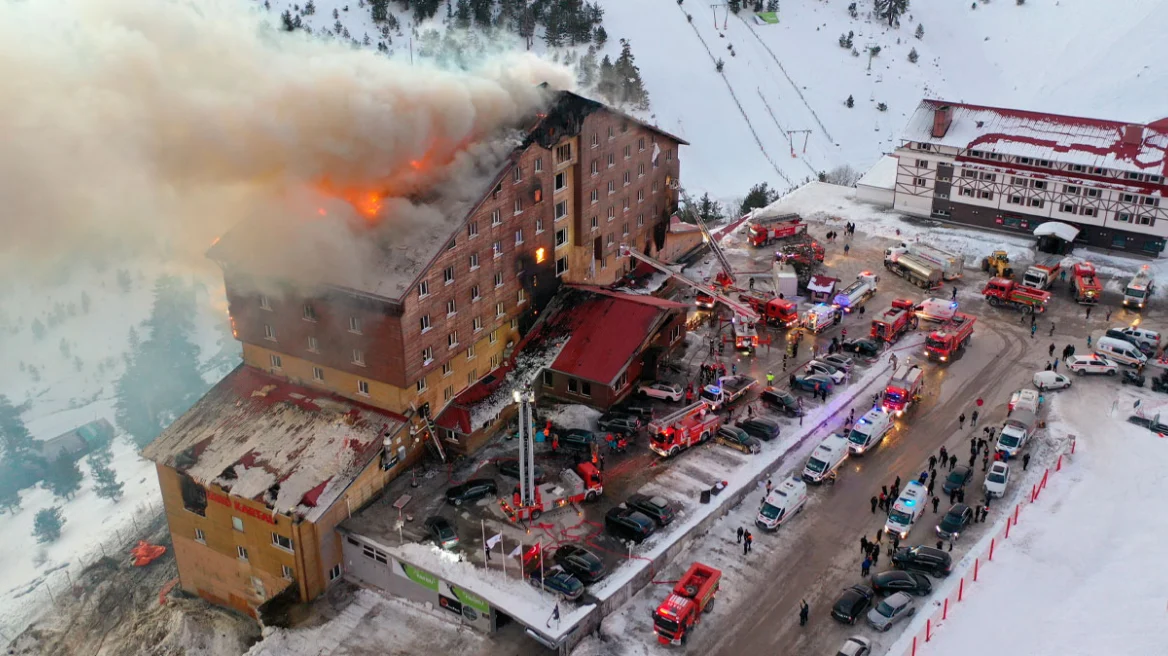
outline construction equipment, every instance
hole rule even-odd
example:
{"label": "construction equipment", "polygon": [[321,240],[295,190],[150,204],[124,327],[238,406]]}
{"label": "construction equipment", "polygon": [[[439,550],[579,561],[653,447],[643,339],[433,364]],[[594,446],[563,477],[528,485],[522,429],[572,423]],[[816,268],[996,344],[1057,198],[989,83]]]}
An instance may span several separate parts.
{"label": "construction equipment", "polygon": [[957,352],[965,347],[971,339],[976,318],[958,311],[944,326],[930,334],[926,341],[926,355],[931,360],[938,360],[942,362],[949,362]]}
{"label": "construction equipment", "polygon": [[900,299],[894,299],[890,308],[882,313],[872,320],[870,336],[891,343],[897,341],[905,333],[918,327],[919,322],[915,314],[915,304],[912,300]]}
{"label": "construction equipment", "polygon": [[1088,262],[1074,264],[1072,271],[1072,277],[1071,294],[1079,304],[1095,305],[1099,302],[1103,289],[1092,264]]}
{"label": "construction equipment", "polygon": [[1013,278],[1013,270],[1010,264],[1008,255],[1005,250],[995,250],[988,256],[982,259],[982,271],[990,272],[992,277],[1011,279]]}
{"label": "construction equipment", "polygon": [[675,585],[672,592],[659,606],[654,613],[654,631],[660,644],[680,645],[685,643],[689,630],[698,623],[701,615],[712,603],[717,593],[721,576],[720,570],[695,562]]}
{"label": "construction equipment", "polygon": [[1050,288],[1061,272],[1061,256],[1048,256],[1028,267],[1023,276],[1022,285],[1034,289],[1045,290]]}
{"label": "construction equipment", "polygon": [[1125,308],[1129,307],[1142,310],[1147,304],[1154,289],[1154,282],[1152,278],[1149,265],[1144,264],[1130,281],[1124,290],[1123,304]]}
{"label": "construction equipment", "polygon": [[1050,298],[1049,292],[1021,285],[1011,280],[999,278],[991,278],[987,283],[982,292],[983,296],[991,306],[1001,306],[1020,310],[1024,313],[1040,313],[1045,311],[1046,305]]}

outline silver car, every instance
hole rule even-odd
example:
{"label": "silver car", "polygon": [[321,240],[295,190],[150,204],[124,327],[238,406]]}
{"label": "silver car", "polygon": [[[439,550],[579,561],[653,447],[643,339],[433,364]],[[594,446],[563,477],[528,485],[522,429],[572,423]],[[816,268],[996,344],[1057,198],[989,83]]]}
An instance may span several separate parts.
{"label": "silver car", "polygon": [[908,594],[904,592],[898,592],[882,600],[870,610],[867,616],[868,623],[878,630],[883,632],[887,631],[896,623],[903,619],[914,615],[916,610],[914,599]]}
{"label": "silver car", "polygon": [[827,355],[821,358],[822,361],[846,372],[851,373],[853,366],[853,358],[846,356],[841,353],[836,353]]}

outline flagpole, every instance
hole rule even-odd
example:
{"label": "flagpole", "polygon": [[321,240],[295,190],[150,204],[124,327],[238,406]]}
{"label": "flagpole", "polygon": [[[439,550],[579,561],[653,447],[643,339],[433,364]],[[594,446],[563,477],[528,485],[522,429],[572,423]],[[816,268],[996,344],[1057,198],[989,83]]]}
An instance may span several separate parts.
{"label": "flagpole", "polygon": [[489,547],[487,543],[485,532],[485,520],[480,520],[483,541],[484,547],[484,558],[489,561]]}
{"label": "flagpole", "polygon": [[502,564],[503,572],[506,578],[506,564],[507,556],[506,551],[504,545],[504,541],[502,537],[500,537],[500,552]]}
{"label": "flagpole", "polygon": [[542,540],[537,544],[539,553],[540,561],[540,572],[541,586],[544,579],[544,554],[542,548]]}

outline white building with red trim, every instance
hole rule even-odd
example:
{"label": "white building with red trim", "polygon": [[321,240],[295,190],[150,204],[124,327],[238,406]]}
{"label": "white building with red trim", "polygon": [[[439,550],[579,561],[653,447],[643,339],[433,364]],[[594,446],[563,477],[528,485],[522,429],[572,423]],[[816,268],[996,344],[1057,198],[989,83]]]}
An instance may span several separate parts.
{"label": "white building with red trim", "polygon": [[1168,238],[1168,207],[1165,203],[1168,171],[1168,118],[1145,125],[923,99],[909,121],[894,154],[898,158],[893,206],[902,213],[976,226],[1030,233],[1040,224],[1057,220],[1080,230],[1075,243],[1160,256]]}

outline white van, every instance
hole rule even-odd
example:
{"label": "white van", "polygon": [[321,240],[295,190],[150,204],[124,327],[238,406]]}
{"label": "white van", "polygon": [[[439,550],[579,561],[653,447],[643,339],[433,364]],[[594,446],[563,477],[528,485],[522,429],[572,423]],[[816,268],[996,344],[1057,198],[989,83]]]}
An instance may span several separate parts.
{"label": "white van", "polygon": [[1000,430],[994,451],[1004,451],[1012,458],[1016,457],[1025,446],[1034,433],[1037,422],[1037,418],[1035,412],[1023,409],[1016,409],[1005,422]]}
{"label": "white van", "polygon": [[797,478],[792,477],[785,480],[768,494],[759,511],[756,521],[757,525],[768,530],[775,530],[788,519],[801,511],[807,499],[807,487],[805,483]]}
{"label": "white van", "polygon": [[939,298],[928,298],[915,308],[916,316],[924,320],[942,322],[951,320],[955,315],[958,305],[956,301]]}
{"label": "white van", "polygon": [[1128,342],[1108,337],[1100,337],[1096,343],[1095,352],[1100,355],[1121,364],[1132,366],[1145,364],[1148,358],[1136,346]]}
{"label": "white van", "polygon": [[802,477],[805,481],[818,484],[829,478],[833,478],[838,468],[848,455],[848,440],[841,435],[832,434],[821,442],[815,449],[807,461]]}
{"label": "white van", "polygon": [[1041,391],[1055,390],[1070,387],[1072,382],[1069,377],[1050,371],[1041,371],[1035,373],[1033,377],[1033,383],[1036,388]]}
{"label": "white van", "polygon": [[908,483],[893,505],[883,530],[888,534],[897,534],[902,540],[906,538],[913,525],[925,511],[928,497],[926,486],[914,481]]}
{"label": "white van", "polygon": [[852,454],[862,454],[871,448],[882,442],[886,435],[895,427],[890,414],[879,408],[874,408],[866,413],[856,422],[848,436],[849,448]]}

